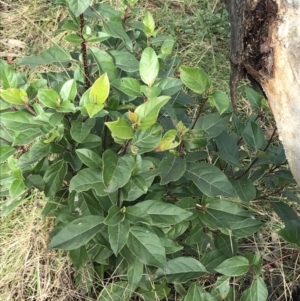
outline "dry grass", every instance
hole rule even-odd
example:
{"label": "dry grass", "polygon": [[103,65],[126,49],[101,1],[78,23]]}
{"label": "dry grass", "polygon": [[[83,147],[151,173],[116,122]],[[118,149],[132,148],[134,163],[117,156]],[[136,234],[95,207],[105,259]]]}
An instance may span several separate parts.
{"label": "dry grass", "polygon": [[80,300],[79,295],[72,279],[74,272],[70,265],[68,258],[65,254],[59,251],[47,250],[49,231],[53,225],[53,220],[49,219],[43,220],[41,216],[41,205],[38,200],[20,207],[9,216],[1,218],[0,229],[0,301],[25,300],[37,300],[41,301],[48,300]]}

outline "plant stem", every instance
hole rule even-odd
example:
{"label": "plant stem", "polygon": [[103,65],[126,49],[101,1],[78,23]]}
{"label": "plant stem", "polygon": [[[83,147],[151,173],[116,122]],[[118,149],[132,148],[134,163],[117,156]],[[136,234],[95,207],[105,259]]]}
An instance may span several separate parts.
{"label": "plant stem", "polygon": [[37,116],[36,112],[35,112],[31,106],[27,103],[26,105],[25,103],[25,107],[32,115]]}
{"label": "plant stem", "polygon": [[83,66],[85,78],[85,87],[86,89],[90,88],[91,84],[90,76],[88,66],[87,54],[86,41],[84,37],[83,38],[84,20],[85,22],[83,13],[80,16],[80,28],[79,35],[83,40],[83,42],[81,44],[81,52],[83,60]]}
{"label": "plant stem", "polygon": [[191,127],[191,130],[194,129],[195,126],[198,119],[199,119],[200,115],[201,114],[208,99],[207,97],[205,98],[204,98],[202,102],[200,107],[199,108],[195,119]]}

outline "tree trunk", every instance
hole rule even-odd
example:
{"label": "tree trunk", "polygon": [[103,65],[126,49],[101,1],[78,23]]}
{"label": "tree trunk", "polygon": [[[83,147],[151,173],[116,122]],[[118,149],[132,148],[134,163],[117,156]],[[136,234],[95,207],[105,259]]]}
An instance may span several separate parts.
{"label": "tree trunk", "polygon": [[300,0],[224,0],[231,25],[231,77],[230,84],[232,101],[235,106],[236,94],[236,87],[244,72],[249,73],[263,88],[274,116],[279,134],[279,138],[283,143],[290,168],[296,181],[300,186],[300,28],[299,24],[300,16]]}

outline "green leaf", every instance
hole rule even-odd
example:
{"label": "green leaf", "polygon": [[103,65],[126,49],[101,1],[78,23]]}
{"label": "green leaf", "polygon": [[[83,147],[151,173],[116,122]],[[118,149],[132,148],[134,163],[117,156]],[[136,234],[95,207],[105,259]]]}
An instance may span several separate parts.
{"label": "green leaf", "polygon": [[218,294],[218,297],[222,300],[224,300],[226,298],[230,291],[230,277],[228,276],[221,276],[220,278],[219,276],[214,286]]}
{"label": "green leaf", "polygon": [[63,101],[60,105],[56,110],[58,111],[56,112],[66,113],[73,112],[75,111],[75,107],[73,103],[72,103],[68,100],[64,100],[66,101]]}
{"label": "green leaf", "polygon": [[189,257],[178,257],[168,261],[166,265],[162,268],[161,268],[156,271],[156,275],[158,278],[165,277],[169,283],[183,283],[189,280],[197,278],[206,274],[206,270],[204,266],[197,260],[193,258]]}
{"label": "green leaf", "polygon": [[104,153],[102,158],[103,162],[103,183],[105,184],[107,192],[111,193],[124,186],[129,180],[131,176],[131,173],[134,168],[134,161],[132,157],[118,157],[114,151],[110,150],[106,150]]}
{"label": "green leaf", "polygon": [[2,87],[5,89],[12,88],[16,88],[18,85],[18,79],[16,74],[11,66],[4,61],[2,60],[0,60],[0,79],[2,82]]}
{"label": "green leaf", "polygon": [[72,122],[72,123],[70,131],[71,136],[76,142],[81,143],[83,142],[85,138],[89,135],[91,130],[94,126],[96,121],[95,119],[87,119],[84,123],[80,117],[79,116],[78,120]]}
{"label": "green leaf", "polygon": [[104,225],[105,224],[109,226],[114,226],[122,222],[125,218],[124,210],[117,206],[111,206],[108,211],[108,215],[106,217],[104,221]]}
{"label": "green leaf", "polygon": [[94,83],[91,88],[90,93],[90,98],[94,104],[104,104],[109,94],[110,86],[109,80],[107,74],[108,73],[105,73],[99,77]]}
{"label": "green leaf", "polygon": [[241,208],[237,204],[227,201],[214,199],[209,202],[206,208],[205,212],[197,212],[202,222],[212,228],[219,228],[224,234],[228,235],[232,234],[237,237],[245,237],[249,236],[253,234],[261,227],[262,223],[258,220],[253,217],[249,212]]}
{"label": "green leaf", "polygon": [[177,130],[173,129],[174,130],[168,130],[170,131],[166,132],[156,148],[155,151],[160,152],[176,148],[180,143],[181,141],[179,140],[182,140],[178,137],[178,133]]}
{"label": "green leaf", "polygon": [[197,163],[188,166],[185,175],[188,179],[192,180],[199,190],[203,192],[206,195],[210,197],[218,196],[219,195],[231,197],[237,197],[236,193],[233,187],[223,172],[216,167],[210,164],[203,162]]}
{"label": "green leaf", "polygon": [[212,138],[214,138],[218,136],[225,130],[226,130],[231,114],[221,115],[218,113],[214,113],[212,114],[208,114],[200,117],[196,123],[195,125],[195,129],[200,129],[207,132],[207,138],[208,140]]}
{"label": "green leaf", "polygon": [[127,51],[121,50],[117,49],[119,50],[113,50],[109,52],[113,57],[115,66],[120,69],[129,73],[138,71],[139,69],[139,62],[133,54]]}
{"label": "green leaf", "polygon": [[115,121],[111,122],[105,122],[105,124],[110,130],[112,134],[112,136],[118,138],[126,140],[127,139],[132,139],[134,135],[134,132],[132,128],[127,121],[123,118],[119,118]]}
{"label": "green leaf", "polygon": [[49,246],[49,249],[54,248],[66,250],[73,250],[78,248],[88,243],[101,228],[104,218],[100,216],[89,215],[91,216],[85,216],[77,219],[73,221],[59,231],[53,238]]}
{"label": "green leaf", "polygon": [[90,189],[95,189],[96,193],[100,188],[100,193],[101,191],[102,179],[102,175],[101,171],[97,169],[87,168],[79,171],[77,175],[72,178],[70,182],[69,190],[72,191],[74,190],[78,192],[87,191]]}
{"label": "green leaf", "polygon": [[67,100],[74,101],[75,98],[77,94],[77,88],[75,79],[71,79],[66,82],[65,83],[62,87],[60,91],[60,95],[62,100],[65,101]]}
{"label": "green leaf", "polygon": [[171,182],[179,180],[184,174],[186,170],[186,161],[182,158],[175,156],[171,154],[168,154],[161,162],[158,167],[158,169],[160,173],[161,181],[160,180],[160,185],[165,185]]}
{"label": "green leaf", "polygon": [[71,43],[80,45],[85,40],[77,34],[69,34],[63,38],[65,39],[65,40]]}
{"label": "green leaf", "polygon": [[243,132],[243,137],[248,146],[253,150],[257,151],[261,149],[264,145],[265,144],[265,140],[263,131],[260,127],[259,125],[252,121],[248,122],[244,131]]}
{"label": "green leaf", "polygon": [[209,99],[212,105],[212,106],[216,107],[220,115],[227,111],[230,105],[230,102],[228,96],[223,92],[219,91],[215,91],[210,95]]}
{"label": "green leaf", "polygon": [[42,54],[38,56],[27,57],[23,57],[23,58],[17,60],[17,64],[21,65],[23,64],[27,64],[31,67],[33,68],[39,65],[51,64],[54,63],[68,62],[72,59],[71,58],[70,54],[59,46],[55,45],[54,45],[42,52]]}
{"label": "green leaf", "polygon": [[[129,264],[128,265],[127,276],[130,289],[133,291],[136,289],[143,275],[143,272],[144,264],[134,256],[133,257],[131,253],[130,254],[131,259]],[[125,257],[126,261],[128,257]]]}
{"label": "green leaf", "polygon": [[194,281],[189,287],[188,292],[184,299],[184,301],[193,301],[197,300],[206,301],[218,301],[221,299],[218,299],[210,294],[204,291],[204,289],[199,285],[197,285]]}
{"label": "green leaf", "polygon": [[87,103],[85,105],[85,109],[86,109],[89,116],[91,118],[93,117],[98,113],[104,108],[104,104]]}
{"label": "green leaf", "polygon": [[114,79],[118,78],[118,75],[115,63],[113,58],[110,54],[103,50],[96,47],[91,47],[90,50],[92,53],[96,61],[99,68],[102,72],[103,73],[107,73],[108,79],[111,81],[116,80]]}
{"label": "green leaf", "polygon": [[100,169],[102,165],[102,160],[100,156],[95,152],[91,150],[87,149],[77,149],[76,152],[79,158],[82,162],[84,164],[88,167],[98,169]]}
{"label": "green leaf", "polygon": [[258,277],[251,285],[249,289],[243,292],[242,296],[241,297],[241,301],[266,301],[268,298],[268,290],[264,281],[261,277]]}
{"label": "green leaf", "polygon": [[135,224],[140,223],[150,224],[151,222],[151,218],[146,212],[139,208],[134,206],[131,206],[126,208],[125,217],[126,215],[126,220],[127,220],[131,223]]}
{"label": "green leaf", "polygon": [[47,107],[54,109],[58,109],[60,105],[60,97],[57,92],[51,89],[39,89],[38,92],[38,97],[41,103],[45,105]]}
{"label": "green leaf", "polygon": [[160,240],[157,235],[150,231],[145,228],[138,226],[131,227],[127,243],[127,245],[130,250],[139,260],[145,264],[151,265],[163,268],[166,262],[166,256],[164,247],[162,245]]}
{"label": "green leaf", "polygon": [[175,94],[182,89],[183,85],[182,81],[180,79],[169,77],[167,77],[159,81],[157,81],[154,85],[154,87],[157,87],[161,89],[161,95],[168,95],[170,96]]}
{"label": "green leaf", "polygon": [[218,156],[230,164],[235,165],[233,166],[241,167],[241,165],[239,159],[239,150],[237,144],[237,136],[234,134],[229,134],[225,131],[223,131],[222,134],[215,138],[215,141],[219,150],[217,153]]}
{"label": "green leaf", "polygon": [[140,90],[141,88],[139,83],[136,79],[127,77],[125,77],[120,79],[116,79],[112,82],[112,86],[114,87],[125,94],[131,97],[138,97],[142,96],[142,94]]}
{"label": "green leaf", "polygon": [[106,301],[121,301],[130,300],[130,298],[133,292],[128,289],[128,283],[124,281],[116,281],[103,287],[101,292],[97,300]]}
{"label": "green leaf", "polygon": [[154,83],[154,82],[158,75],[159,71],[159,61],[157,56],[153,48],[149,47],[148,47],[142,52],[141,61],[140,59],[139,69],[141,78],[144,83],[151,87]]}
{"label": "green leaf", "polygon": [[148,187],[146,182],[144,178],[142,176],[136,175],[131,178],[132,182],[144,193],[146,193],[148,191]]}
{"label": "green leaf", "polygon": [[179,223],[187,218],[193,214],[172,204],[159,201],[152,200],[148,200],[146,201],[140,202],[133,206],[140,209],[145,212],[150,216],[152,220],[152,224],[157,225],[170,225],[174,224]]}
{"label": "green leaf", "polygon": [[154,125],[156,123],[160,109],[170,100],[170,96],[161,96],[159,97],[151,98],[149,99],[144,103],[138,106],[135,110],[135,112],[138,116],[140,121],[140,126],[139,124],[138,129],[143,130],[147,129]]}
{"label": "green leaf", "polygon": [[248,203],[256,197],[256,189],[251,180],[247,179],[239,179],[237,180],[232,180],[231,183],[236,191],[237,194],[242,201]]}
{"label": "green leaf", "polygon": [[69,256],[71,260],[73,265],[77,271],[83,268],[87,262],[88,260],[88,254],[85,246],[82,246],[82,247],[72,250],[69,251]]}
{"label": "green leaf", "polygon": [[85,12],[85,10],[89,7],[91,0],[67,0],[69,5],[70,10],[71,10],[76,17],[77,17],[81,14]]}
{"label": "green leaf", "polygon": [[155,23],[154,19],[152,15],[149,11],[147,11],[143,19],[144,29],[144,33],[148,36],[154,35],[155,31]]}
{"label": "green leaf", "polygon": [[185,133],[183,137],[183,141],[184,145],[187,150],[191,150],[195,149],[204,148],[207,144],[207,137],[206,139],[207,134],[205,131],[198,129],[192,129]]}
{"label": "green leaf", "polygon": [[211,81],[207,74],[205,73],[203,69],[183,66],[181,66],[180,69],[180,78],[185,85],[190,89],[196,93],[201,94],[210,89],[211,85]]}
{"label": "green leaf", "polygon": [[13,181],[9,189],[9,193],[12,198],[14,198],[22,194],[26,189],[26,187],[23,181],[24,180],[22,180],[17,179]]}
{"label": "green leaf", "polygon": [[1,163],[5,162],[8,158],[16,152],[16,149],[10,146],[11,145],[6,145],[2,144],[4,145],[0,145],[0,163]]}
{"label": "green leaf", "polygon": [[231,236],[230,236],[222,234],[220,235],[218,235],[215,239],[215,247],[223,252],[227,257],[231,257],[236,255],[238,246],[236,240]]}
{"label": "green leaf", "polygon": [[52,196],[61,189],[63,184],[64,178],[67,172],[67,164],[62,160],[60,160],[50,166],[47,170],[43,178],[43,179],[45,183],[45,187],[44,192],[46,196]]}
{"label": "green leaf", "polygon": [[136,131],[132,140],[131,145],[131,152],[135,154],[142,154],[146,152],[149,152],[155,149],[161,139],[163,129],[160,125],[156,123],[151,127],[145,130],[140,129],[136,130]]}
{"label": "green leaf", "polygon": [[9,112],[1,113],[1,115],[0,122],[7,128],[14,131],[19,132],[26,131],[26,130],[39,127],[39,125],[35,124],[34,123],[34,116],[26,112],[22,111],[15,111],[13,112]]}
{"label": "green leaf", "polygon": [[125,245],[129,236],[130,224],[127,220],[125,220],[121,222],[114,226],[108,226],[109,240],[111,248],[115,255],[116,257],[120,251]]}
{"label": "green leaf", "polygon": [[217,267],[214,269],[218,272],[224,275],[229,276],[240,276],[245,274],[248,272],[250,265],[248,259],[242,256],[235,256],[226,260]]}
{"label": "green leaf", "polygon": [[22,89],[13,88],[9,88],[5,90],[0,89],[0,97],[1,97],[7,102],[14,105],[23,105],[28,102],[28,97],[26,91]]}
{"label": "green leaf", "polygon": [[260,110],[262,105],[263,104],[261,104],[264,97],[251,88],[247,87],[246,86],[245,91],[247,98],[251,105],[253,109]]}

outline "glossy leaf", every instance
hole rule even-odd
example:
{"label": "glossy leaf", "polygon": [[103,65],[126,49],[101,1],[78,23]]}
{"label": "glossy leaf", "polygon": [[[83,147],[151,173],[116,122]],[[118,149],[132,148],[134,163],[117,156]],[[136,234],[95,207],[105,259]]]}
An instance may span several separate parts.
{"label": "glossy leaf", "polygon": [[57,92],[51,89],[40,89],[38,92],[38,97],[40,102],[47,107],[54,109],[58,109],[60,105],[60,97]]}
{"label": "glossy leaf", "polygon": [[120,50],[113,50],[109,52],[113,57],[114,59],[114,63],[116,67],[124,71],[131,73],[131,72],[135,72],[139,70],[139,62],[133,54],[128,51]]}
{"label": "glossy leaf", "polygon": [[94,83],[91,88],[90,93],[90,98],[94,104],[98,104],[99,105],[104,104],[109,94],[110,86],[109,80],[107,74],[108,73],[105,73],[99,77]]}
{"label": "glossy leaf", "polygon": [[233,197],[237,196],[235,191],[233,187],[223,172],[222,172],[216,167],[212,165],[207,163],[202,162],[188,166],[185,175],[188,179],[192,180],[197,187],[201,191],[206,195],[212,197],[220,195],[224,196]]}
{"label": "glossy leaf", "polygon": [[159,96],[161,97],[157,97],[149,99],[144,103],[140,105],[135,109],[135,113],[138,115],[140,122],[138,129],[144,130],[149,128],[155,124],[157,120],[160,109],[170,100],[170,96]]}
{"label": "glossy leaf", "polygon": [[245,91],[247,98],[251,105],[254,109],[259,110],[261,109],[263,96],[258,93],[254,90],[251,88],[247,87],[246,86]]}
{"label": "glossy leaf", "polygon": [[88,243],[101,228],[104,217],[98,216],[90,215],[92,216],[87,216],[79,218],[73,221],[68,224],[53,237],[50,243],[49,248],[54,248],[66,250],[73,250],[79,248],[84,245]]}
{"label": "glossy leaf", "polygon": [[183,283],[189,280],[197,278],[206,274],[206,270],[204,266],[197,260],[193,258],[189,257],[177,257],[177,258],[169,260],[165,266],[161,268],[156,271],[156,275],[158,278],[165,277],[169,283]]}
{"label": "glossy leaf", "polygon": [[62,100],[65,101],[67,100],[74,101],[75,98],[77,94],[77,89],[76,82],[74,79],[70,79],[63,85],[60,91],[60,95]]}
{"label": "glossy leaf", "polygon": [[261,277],[258,277],[251,285],[249,289],[245,291],[244,292],[241,297],[241,301],[266,301],[268,298],[268,290],[264,281]]}
{"label": "glossy leaf", "polygon": [[85,105],[85,109],[86,109],[88,114],[90,118],[94,117],[96,114],[103,110],[104,106],[103,104],[87,103]]}
{"label": "glossy leaf", "polygon": [[13,88],[9,88],[5,90],[0,89],[0,97],[1,97],[7,102],[14,105],[23,105],[28,102],[28,97],[26,91],[22,89]]}
{"label": "glossy leaf", "polygon": [[139,66],[140,75],[143,82],[149,86],[153,86],[154,82],[156,79],[158,75],[159,71],[159,61],[157,56],[153,48],[149,47],[147,47],[142,53],[142,54]]}
{"label": "glossy leaf", "polygon": [[186,149],[191,150],[195,149],[204,148],[207,144],[207,133],[204,131],[200,129],[192,129],[185,133],[183,137],[183,142]]}
{"label": "glossy leaf", "polygon": [[159,143],[155,150],[159,152],[160,152],[176,148],[180,143],[181,142],[179,138],[178,139],[178,134],[177,130],[169,130],[169,131],[165,133],[165,134]]}
{"label": "glossy leaf", "polygon": [[211,87],[211,81],[207,74],[205,73],[203,69],[183,66],[181,66],[180,69],[180,78],[185,85],[190,89],[196,93],[201,94],[202,94]]}
{"label": "glossy leaf", "polygon": [[124,78],[114,80],[112,83],[112,86],[118,89],[118,90],[131,97],[138,97],[142,96],[141,88],[139,83],[136,79],[127,77],[122,77]]}
{"label": "glossy leaf", "polygon": [[106,122],[105,124],[110,130],[112,134],[112,136],[117,138],[124,139],[124,140],[133,138],[134,134],[134,132],[132,128],[127,121],[123,118],[118,118],[118,120],[111,122]]}
{"label": "glossy leaf", "polygon": [[69,34],[65,36],[64,39],[69,42],[71,43],[80,45],[84,41],[82,37],[81,37],[77,34]]}
{"label": "glossy leaf", "polygon": [[182,89],[183,85],[182,81],[179,79],[171,77],[166,77],[161,80],[156,82],[153,87],[157,87],[161,89],[161,95],[173,95],[175,94]]}

